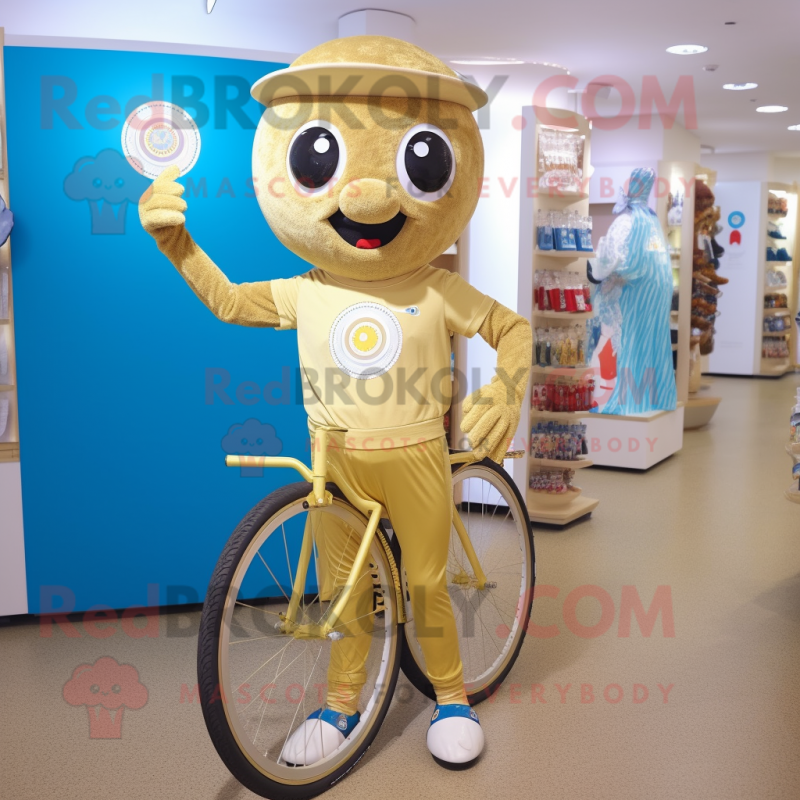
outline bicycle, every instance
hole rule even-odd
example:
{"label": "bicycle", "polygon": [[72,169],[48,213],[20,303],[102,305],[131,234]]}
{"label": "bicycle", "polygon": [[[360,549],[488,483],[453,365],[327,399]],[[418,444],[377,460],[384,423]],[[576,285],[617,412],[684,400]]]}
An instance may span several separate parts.
{"label": "bicycle", "polygon": [[[402,568],[402,552],[380,505],[359,495],[327,460],[329,435],[343,430],[321,426],[315,431],[313,469],[289,457],[227,456],[228,467],[287,467],[296,470],[304,480],[278,489],[257,504],[239,524],[222,552],[211,579],[203,609],[198,646],[198,680],[204,718],[214,746],[231,773],[248,789],[272,800],[296,800],[320,794],[347,774],[368,750],[388,711],[400,669],[420,692],[435,700],[416,633],[413,603]],[[530,520],[517,487],[500,465],[469,452],[452,452],[450,457],[454,490],[453,518],[447,567],[448,587],[458,628],[467,696],[473,705],[495,693],[518,657],[530,618],[535,572],[535,558]],[[346,636],[357,636],[366,653],[366,680],[360,694],[360,722],[334,753],[309,766],[290,765],[281,758],[284,743],[310,712],[325,704],[324,687],[333,648]],[[330,563],[321,561],[321,533],[332,522],[347,532],[353,563],[335,565],[344,578],[331,588]],[[355,586],[362,580],[373,582],[369,607],[349,608]]]}

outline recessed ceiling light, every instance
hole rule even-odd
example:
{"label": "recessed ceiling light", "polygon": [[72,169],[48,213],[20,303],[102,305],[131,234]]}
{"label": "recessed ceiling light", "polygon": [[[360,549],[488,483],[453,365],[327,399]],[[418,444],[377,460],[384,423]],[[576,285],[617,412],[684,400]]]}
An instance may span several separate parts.
{"label": "recessed ceiling light", "polygon": [[748,82],[746,83],[728,83],[723,85],[723,89],[737,91],[747,90],[754,89],[758,87],[757,83]]}
{"label": "recessed ceiling light", "polygon": [[756,108],[756,111],[762,113],[778,113],[787,111],[788,107],[780,105],[766,105],[764,106],[760,106]]}
{"label": "recessed ceiling light", "polygon": [[506,59],[500,58],[490,58],[485,58],[465,59],[451,60],[451,63],[462,65],[517,65],[524,64],[524,61],[517,59],[510,58]]}
{"label": "recessed ceiling light", "polygon": [[796,131],[800,131],[800,124],[796,124],[798,125],[794,125],[788,126],[788,130]]}
{"label": "recessed ceiling light", "polygon": [[697,54],[705,52],[709,49],[705,46],[693,44],[684,44],[672,46],[667,48],[667,52],[674,54],[685,55]]}

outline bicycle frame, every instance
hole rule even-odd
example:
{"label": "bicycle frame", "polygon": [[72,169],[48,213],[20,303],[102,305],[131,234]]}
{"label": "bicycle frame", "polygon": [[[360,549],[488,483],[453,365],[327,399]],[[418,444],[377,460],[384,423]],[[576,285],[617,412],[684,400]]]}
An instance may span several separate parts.
{"label": "bicycle frame", "polygon": [[[288,609],[277,628],[297,638],[326,638],[337,640],[344,636],[336,627],[349,600],[357,579],[364,569],[382,514],[382,505],[360,495],[326,459],[330,433],[346,433],[345,429],[326,426],[321,426],[315,429],[313,469],[309,469],[302,461],[288,457],[246,456],[228,455],[225,464],[230,467],[292,468],[313,487],[306,501],[309,509],[330,506],[334,499],[326,487],[328,473],[350,503],[368,519],[366,530],[357,552],[346,584],[320,623],[297,623],[297,615],[304,592],[308,568],[313,550],[313,538],[308,525],[305,529]],[[475,587],[480,590],[490,588],[464,525],[453,502],[453,522],[474,574]],[[450,464],[469,463],[479,460],[483,457],[470,450],[450,455]],[[515,451],[507,456],[513,458],[521,457],[522,451]]]}

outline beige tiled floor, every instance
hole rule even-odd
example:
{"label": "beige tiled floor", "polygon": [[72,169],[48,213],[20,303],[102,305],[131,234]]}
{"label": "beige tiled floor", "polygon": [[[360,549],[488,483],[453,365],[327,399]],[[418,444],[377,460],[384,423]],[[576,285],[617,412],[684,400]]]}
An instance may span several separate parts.
{"label": "beige tiled floor", "polygon": [[[799,798],[800,786],[800,508],[782,499],[791,466],[783,447],[797,375],[776,381],[716,379],[712,390],[725,398],[709,428],[687,434],[683,451],[645,474],[595,469],[580,477],[585,490],[602,501],[592,519],[562,531],[537,530],[538,582],[558,590],[558,597],[536,600],[535,622],[558,627],[556,636],[528,640],[511,678],[493,703],[479,708],[489,747],[478,766],[464,773],[445,772],[432,761],[423,743],[431,704],[403,686],[375,745],[353,774],[328,794],[332,798],[524,797],[626,800],[688,798]],[[163,797],[220,800],[250,796],[225,771],[208,740],[198,703],[181,702],[181,684],[195,685],[195,637],[164,636],[168,620],[161,618],[158,638],[133,639],[117,631],[107,639],[65,637],[60,631],[45,639],[35,624],[0,628],[0,707],[1,797],[15,800]],[[146,707],[125,712],[121,740],[90,739],[87,709],[68,706],[61,691],[76,666],[104,655],[133,664],[150,693]],[[633,586],[647,608],[659,586],[671,593],[675,637],[664,635],[661,616],[648,637],[634,623],[629,637],[619,635],[624,586]],[[572,632],[563,619],[571,591],[588,584],[614,607],[609,630],[592,638]],[[599,602],[584,598],[577,607],[577,620],[588,627],[601,621]]]}

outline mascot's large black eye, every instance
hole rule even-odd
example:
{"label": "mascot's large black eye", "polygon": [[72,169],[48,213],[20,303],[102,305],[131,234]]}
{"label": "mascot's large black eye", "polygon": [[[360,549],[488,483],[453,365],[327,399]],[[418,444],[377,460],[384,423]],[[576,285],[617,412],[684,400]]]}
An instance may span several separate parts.
{"label": "mascot's large black eye", "polygon": [[339,162],[340,155],[338,142],[330,131],[321,127],[310,127],[298,134],[291,145],[289,156],[289,163],[291,171],[296,181],[304,188],[310,190],[319,188],[327,184],[334,175]]}
{"label": "mascot's large black eye", "polygon": [[413,185],[422,192],[429,193],[437,192],[443,188],[451,176],[453,165],[452,153],[446,142],[437,133],[430,131],[420,131],[411,137],[407,143],[404,154],[405,166],[408,177]]}

